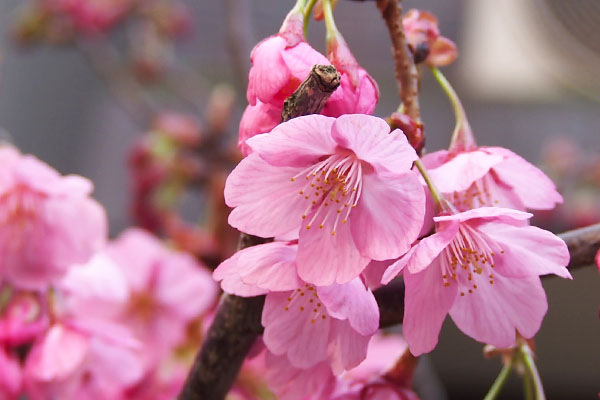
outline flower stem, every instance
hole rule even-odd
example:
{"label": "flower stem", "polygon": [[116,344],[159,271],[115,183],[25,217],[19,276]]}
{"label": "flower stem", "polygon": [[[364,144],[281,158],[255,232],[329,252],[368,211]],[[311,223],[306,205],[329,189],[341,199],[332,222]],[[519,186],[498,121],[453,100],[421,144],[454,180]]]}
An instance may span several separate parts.
{"label": "flower stem", "polygon": [[431,67],[431,72],[446,94],[452,105],[454,112],[456,121],[450,144],[450,149],[463,150],[476,147],[476,142],[466,116],[466,114],[457,94],[449,82],[439,69],[435,67]]}
{"label": "flower stem", "polygon": [[327,34],[327,40],[335,38],[337,34],[339,34],[333,15],[333,11],[331,3],[331,0],[323,0],[323,11]]}
{"label": "flower stem", "polygon": [[425,181],[432,195],[435,204],[438,211],[443,209],[446,203],[445,199],[436,186],[428,172],[426,168],[420,159],[417,159],[414,163],[417,168]]}
{"label": "flower stem", "polygon": [[533,354],[530,348],[526,342],[524,342],[519,347],[520,353],[522,357],[522,361],[525,368],[525,374],[529,376],[530,383],[533,388],[533,398],[536,400],[545,400],[545,396],[542,383],[536,366],[533,358]]}
{"label": "flower stem", "polygon": [[303,13],[304,21],[303,30],[304,28],[304,34],[306,35],[307,30],[310,19],[310,15],[317,1],[318,0],[308,0],[308,2],[305,6]]}
{"label": "flower stem", "polygon": [[495,380],[492,386],[484,398],[484,400],[492,400],[496,399],[505,383],[512,369],[513,361],[512,356],[507,363],[503,367],[499,374]]}

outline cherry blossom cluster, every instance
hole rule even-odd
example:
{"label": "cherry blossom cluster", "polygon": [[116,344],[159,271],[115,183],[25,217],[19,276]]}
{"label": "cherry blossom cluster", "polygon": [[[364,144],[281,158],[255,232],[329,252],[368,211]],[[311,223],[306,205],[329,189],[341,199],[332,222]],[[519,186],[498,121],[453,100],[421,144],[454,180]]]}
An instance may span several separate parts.
{"label": "cherry blossom cluster", "polygon": [[[275,241],[239,251],[216,269],[213,276],[226,292],[240,296],[266,295],[262,319],[268,385],[282,399],[413,398],[406,386],[388,383],[349,389],[346,380],[367,357],[370,341],[379,329],[379,309],[372,290],[402,276],[406,288],[403,334],[411,354],[417,356],[434,350],[442,324],[447,314],[464,333],[479,341],[502,349],[514,345],[518,336],[530,338],[536,334],[548,307],[540,275],[553,274],[570,279],[568,246],[554,234],[530,225],[528,210],[550,210],[563,199],[545,173],[508,149],[478,146],[457,98],[452,99],[457,106],[457,124],[449,149],[430,153],[420,158],[411,143],[422,147],[422,138],[390,127],[387,121],[371,115],[378,100],[377,84],[357,63],[332,21],[328,21],[328,58],[318,53],[303,39],[301,8],[296,7],[287,17],[279,33],[260,42],[253,50],[247,95],[249,104],[240,124],[239,146],[245,157],[229,176],[225,186],[225,200],[232,209],[228,222],[242,232]],[[304,116],[279,124],[283,102],[298,86],[315,63],[332,64],[340,70],[342,82],[319,115]],[[446,65],[457,56],[454,44],[441,36],[434,16],[413,10],[405,16],[404,27],[413,53],[429,66]],[[399,112],[390,122],[399,121],[414,134],[423,127]],[[326,21],[331,10],[331,2],[324,1]]]}
{"label": "cherry blossom cluster", "polygon": [[169,399],[177,394],[185,377],[187,365],[184,355],[195,350],[202,338],[202,320],[216,303],[217,287],[207,270],[189,255],[166,248],[159,240],[143,230],[132,228],[121,234],[116,240],[108,241],[106,216],[102,207],[90,197],[92,182],[79,176],[63,176],[43,162],[3,144],[0,149],[0,322],[0,397],[4,399],[106,399]]}

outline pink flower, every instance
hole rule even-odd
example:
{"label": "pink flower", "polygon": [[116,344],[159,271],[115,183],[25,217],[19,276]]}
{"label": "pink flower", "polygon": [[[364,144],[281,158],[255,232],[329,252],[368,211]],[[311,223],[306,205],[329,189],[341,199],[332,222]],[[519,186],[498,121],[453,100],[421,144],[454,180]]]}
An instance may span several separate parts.
{"label": "pink flower", "polygon": [[249,296],[267,294],[262,315],[262,324],[265,328],[263,339],[268,350],[276,355],[286,356],[294,367],[302,369],[309,368],[328,360],[335,375],[358,365],[365,357],[369,340],[379,327],[379,310],[373,294],[367,289],[359,278],[342,285],[316,286],[305,283],[297,277],[295,260],[298,249],[297,244],[274,242],[242,250],[221,264],[214,272],[214,278],[222,282],[223,289],[236,295]]}
{"label": "pink flower", "polygon": [[247,142],[254,152],[240,163],[227,179],[225,190],[226,203],[234,208],[228,220],[233,227],[253,235],[271,237],[299,231],[299,242],[297,259],[298,275],[306,282],[322,286],[348,283],[359,275],[371,259],[382,260],[394,258],[405,253],[416,238],[423,223],[425,195],[416,175],[409,169],[417,156],[399,129],[389,134],[389,126],[383,119],[365,115],[344,115],[337,119],[316,115],[296,118],[280,125],[269,134],[253,137]]}
{"label": "pink flower", "polygon": [[161,359],[184,339],[186,325],[208,311],[216,301],[218,289],[209,272],[188,254],[173,251],[164,247],[163,243],[149,233],[140,229],[129,229],[107,247],[106,253],[118,266],[124,275],[130,293],[128,298],[119,310],[119,320],[126,324],[145,345],[148,366]]}
{"label": "pink flower", "polygon": [[85,262],[94,252],[104,245],[107,232],[105,212],[100,205],[89,197],[93,185],[88,180],[78,176],[61,176],[49,166],[34,157],[20,154],[17,150],[3,146],[0,150],[0,164],[3,168],[0,172],[0,275],[18,287],[33,289],[41,289],[58,280],[73,263]]}
{"label": "pink flower", "polygon": [[341,75],[340,87],[336,91],[336,95],[329,100],[323,110],[323,114],[329,116],[338,117],[344,114],[372,114],[377,104],[379,97],[379,89],[374,79],[359,65],[342,36],[337,32],[328,42],[328,57]]}
{"label": "pink flower", "polygon": [[424,61],[428,66],[444,66],[453,62],[457,57],[457,51],[456,46],[450,39],[441,36],[438,26],[437,18],[433,14],[415,9],[411,9],[403,16],[403,24],[407,39],[415,57],[415,62],[419,63]]}
{"label": "pink flower", "polygon": [[250,147],[246,144],[246,140],[260,133],[268,133],[281,122],[281,116],[282,108],[274,106],[270,104],[263,103],[257,99],[256,104],[247,106],[240,121],[239,132],[238,146],[244,157],[251,153]]}
{"label": "pink flower", "polygon": [[461,211],[484,206],[494,206],[511,208],[523,211],[527,209],[542,210],[552,209],[557,204],[562,203],[562,196],[558,193],[554,184],[542,171],[511,151],[500,147],[478,147],[474,144],[466,149],[458,150],[455,145],[450,151],[439,151],[425,155],[422,159],[427,167],[432,178],[442,193],[451,195],[450,199],[456,208]]}
{"label": "pink flower", "polygon": [[76,28],[85,33],[92,34],[97,34],[108,30],[123,18],[131,8],[132,4],[132,0],[52,0],[59,11],[70,17]]}
{"label": "pink flower", "polygon": [[5,400],[14,399],[18,399],[22,388],[22,369],[17,358],[8,354],[3,347],[0,347],[0,399]]}
{"label": "pink flower", "polygon": [[595,261],[598,268],[600,271],[600,249],[596,255],[595,260]]}
{"label": "pink flower", "polygon": [[514,344],[516,331],[527,339],[533,337],[540,327],[547,306],[546,297],[538,275],[553,274],[566,278],[571,278],[566,266],[569,260],[569,253],[566,245],[561,239],[549,232],[523,223],[531,214],[509,209],[493,207],[484,207],[456,214],[435,217],[436,233],[422,240],[408,253],[390,267],[383,276],[383,282],[387,283],[403,269],[406,288],[403,332],[412,353],[417,355],[431,351],[435,347],[442,323],[448,313],[463,332],[477,340],[501,348],[505,348]]}

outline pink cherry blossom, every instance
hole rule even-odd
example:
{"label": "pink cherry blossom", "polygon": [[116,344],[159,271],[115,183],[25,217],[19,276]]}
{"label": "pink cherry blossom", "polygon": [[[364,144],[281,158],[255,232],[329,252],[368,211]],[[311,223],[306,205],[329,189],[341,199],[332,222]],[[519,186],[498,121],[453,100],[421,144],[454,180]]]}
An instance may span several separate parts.
{"label": "pink cherry blossom", "polygon": [[96,34],[101,33],[109,29],[125,16],[133,4],[132,0],[51,0],[50,3],[60,12],[71,19],[71,21],[76,28],[81,31],[88,34]]}
{"label": "pink cherry blossom", "polygon": [[304,369],[312,367],[328,360],[334,373],[339,374],[358,365],[365,357],[369,339],[379,327],[379,310],[374,297],[359,278],[342,285],[316,286],[301,281],[296,275],[295,255],[299,246],[291,243],[274,242],[242,250],[219,266],[214,273],[215,279],[222,280],[222,288],[233,294],[247,296],[267,294],[262,315],[262,324],[265,328],[263,339],[268,350],[276,355],[285,355],[294,367]]}
{"label": "pink cherry blossom", "polygon": [[207,270],[189,255],[167,249],[157,238],[140,229],[129,229],[120,235],[118,239],[108,245],[106,253],[118,265],[125,277],[130,294],[126,302],[119,308],[119,320],[131,328],[137,338],[142,341],[146,349],[147,364],[151,365],[162,358],[184,339],[186,325],[208,311],[216,301],[217,287]]}
{"label": "pink cherry blossom", "polygon": [[500,147],[478,147],[474,145],[468,149],[462,150],[439,151],[425,155],[422,159],[433,179],[441,192],[447,194],[456,208],[461,211],[484,206],[494,206],[511,208],[523,211],[527,209],[540,210],[546,210],[551,209],[562,202],[562,196],[558,193],[554,184],[542,171],[511,151]]}
{"label": "pink cherry blossom", "polygon": [[227,179],[225,190],[226,203],[234,208],[229,218],[229,224],[243,232],[264,237],[269,237],[298,232],[299,240],[297,259],[298,274],[304,281],[321,286],[347,283],[359,276],[370,260],[392,259],[405,253],[416,238],[423,223],[425,195],[417,177],[410,169],[417,155],[399,129],[391,133],[388,125],[383,119],[365,115],[345,115],[336,119],[319,115],[309,115],[291,120],[278,126],[270,134],[254,136],[247,142],[254,152],[240,163]]}
{"label": "pink cherry blossom", "polygon": [[29,155],[22,155],[15,149],[8,147],[0,147],[0,163],[2,167],[0,174],[0,275],[16,286],[31,289],[41,289],[60,278],[73,263],[85,262],[94,252],[104,245],[107,232],[105,212],[100,205],[89,197],[92,187],[91,181],[78,176],[60,176],[58,172],[39,160]]}
{"label": "pink cherry blossom", "polygon": [[525,338],[531,338],[538,331],[547,308],[545,293],[540,281],[539,275],[554,274],[566,278],[572,278],[565,266],[569,263],[569,254],[566,244],[550,232],[522,223],[530,218],[531,214],[509,209],[493,207],[484,207],[460,213],[435,217],[436,232],[418,243],[404,256],[387,270],[382,280],[385,284],[403,270],[406,288],[403,332],[412,353],[417,355],[431,351],[435,347],[442,323],[448,313],[463,332],[477,340],[501,348],[505,348],[514,344],[516,331]]}
{"label": "pink cherry blossom", "polygon": [[16,346],[32,342],[38,336],[47,329],[49,322],[48,314],[40,294],[23,291],[13,291],[15,290],[4,286],[2,295],[9,296],[0,314],[0,343],[9,346]]}
{"label": "pink cherry blossom", "polygon": [[5,400],[18,399],[22,389],[22,369],[16,356],[10,355],[6,352],[4,348],[0,346],[0,399]]}
{"label": "pink cherry blossom", "polygon": [[247,106],[240,121],[239,132],[238,146],[244,157],[251,153],[250,147],[246,144],[246,140],[260,133],[268,133],[281,122],[281,107],[277,107],[270,104],[263,103],[257,99],[256,104]]}

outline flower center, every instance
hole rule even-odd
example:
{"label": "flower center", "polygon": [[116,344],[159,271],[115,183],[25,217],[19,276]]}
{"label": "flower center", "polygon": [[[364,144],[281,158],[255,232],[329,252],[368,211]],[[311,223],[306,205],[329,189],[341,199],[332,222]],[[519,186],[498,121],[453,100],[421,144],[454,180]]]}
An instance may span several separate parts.
{"label": "flower center", "polygon": [[488,174],[483,177],[473,182],[473,183],[468,189],[463,192],[453,192],[452,204],[460,211],[465,211],[479,207],[494,206],[498,206],[499,201],[493,197],[489,189],[493,185],[496,183],[490,182],[493,178]]}
{"label": "flower center", "polygon": [[307,284],[305,286],[290,292],[284,311],[297,310],[302,313],[309,313],[311,323],[314,323],[318,320],[326,320],[327,316],[326,311],[319,299],[318,295],[314,286]]}
{"label": "flower center", "polygon": [[444,286],[449,287],[453,281],[459,286],[460,295],[463,296],[467,293],[471,293],[478,288],[478,283],[488,283],[493,286],[494,280],[493,268],[495,268],[494,261],[497,252],[503,255],[504,251],[495,243],[491,244],[487,242],[477,230],[465,224],[461,224],[458,232],[454,239],[444,250],[442,254],[442,277]]}
{"label": "flower center", "polygon": [[306,181],[305,186],[299,191],[299,195],[304,197],[308,204],[301,218],[305,220],[312,210],[315,210],[311,220],[306,224],[306,229],[310,229],[318,222],[319,229],[323,229],[328,220],[334,220],[331,234],[335,235],[336,229],[341,217],[341,222],[346,223],[351,212],[358,202],[362,188],[362,167],[360,161],[352,154],[337,153],[313,165],[291,178],[292,182],[303,177]]}
{"label": "flower center", "polygon": [[17,187],[2,195],[0,195],[0,224],[4,225],[11,223],[21,226],[25,225],[28,221],[30,219],[34,218],[40,207],[41,198],[42,196],[25,188],[16,186]]}

